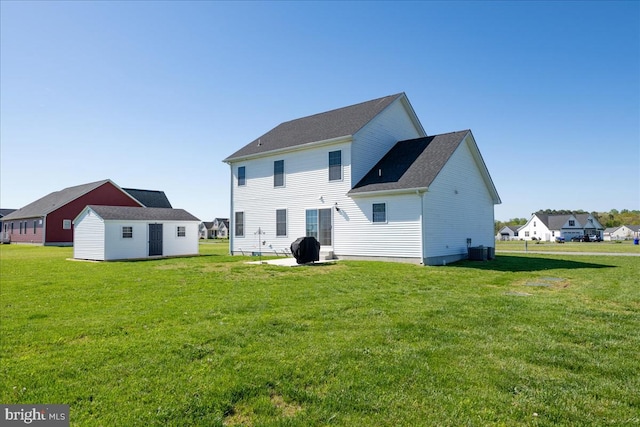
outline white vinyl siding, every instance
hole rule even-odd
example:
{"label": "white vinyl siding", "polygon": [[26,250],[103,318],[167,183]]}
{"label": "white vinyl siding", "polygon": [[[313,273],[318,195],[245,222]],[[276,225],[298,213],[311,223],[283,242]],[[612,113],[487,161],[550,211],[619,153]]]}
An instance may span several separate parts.
{"label": "white vinyl siding", "polygon": [[494,227],[494,206],[492,198],[467,143],[462,142],[431,185],[424,198],[424,213],[425,221],[424,236],[425,258],[432,259],[439,257],[450,260],[467,258],[467,239],[471,238],[471,246],[484,246],[491,247],[495,245],[493,233]]}
{"label": "white vinyl siding", "polygon": [[[245,238],[231,238],[231,251],[235,253],[256,251],[259,247],[262,251],[266,247],[279,252],[289,249],[291,243],[296,239],[306,235],[305,224],[305,213],[307,209],[331,209],[334,220],[340,214],[335,211],[335,204],[346,207],[352,201],[345,195],[350,189],[350,158],[349,141],[331,145],[279,154],[251,160],[246,170],[251,172],[249,186],[233,189],[233,208],[235,212],[245,212],[244,223]],[[342,171],[343,181],[328,181],[328,152],[341,150]],[[273,188],[273,166],[275,160],[284,160],[286,170],[285,187]],[[274,220],[274,211],[286,208],[287,230],[287,239],[277,235],[277,224]],[[255,237],[259,227],[264,234],[261,239],[267,244],[258,246],[259,239]],[[230,224],[233,229],[236,224]]]}
{"label": "white vinyl siding", "polygon": [[104,260],[105,252],[105,236],[104,221],[91,210],[87,208],[76,220],[74,224],[74,243],[73,247],[74,253],[74,258],[79,259],[100,260]]}
{"label": "white vinyl siding", "polygon": [[[334,215],[334,233],[336,237],[334,245],[334,252],[338,255],[360,257],[380,257],[404,259],[411,259],[418,263],[421,257],[421,197],[413,193],[386,195],[383,201],[377,197],[360,197],[353,199],[354,204],[344,207],[345,215]],[[386,214],[386,224],[374,222],[372,205],[384,203]]]}

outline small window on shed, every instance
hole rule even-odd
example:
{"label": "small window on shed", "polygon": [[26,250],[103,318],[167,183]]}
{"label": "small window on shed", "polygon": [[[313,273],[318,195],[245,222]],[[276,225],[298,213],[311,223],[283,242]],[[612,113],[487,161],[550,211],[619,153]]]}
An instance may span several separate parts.
{"label": "small window on shed", "polygon": [[132,238],[133,236],[133,230],[132,226],[123,226],[122,229],[122,238]]}
{"label": "small window on shed", "polygon": [[72,221],[69,219],[64,219],[63,222],[63,229],[67,230],[71,229],[71,227]]}
{"label": "small window on shed", "polygon": [[186,227],[184,226],[177,226],[177,237],[185,237],[186,235]]}

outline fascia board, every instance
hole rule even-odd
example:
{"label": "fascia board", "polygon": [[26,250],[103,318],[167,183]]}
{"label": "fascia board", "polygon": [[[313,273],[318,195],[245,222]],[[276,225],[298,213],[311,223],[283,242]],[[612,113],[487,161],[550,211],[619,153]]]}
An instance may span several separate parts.
{"label": "fascia board", "polygon": [[391,195],[410,194],[414,193],[418,194],[427,192],[429,187],[419,187],[417,188],[396,189],[390,190],[382,190],[363,192],[354,193],[350,194],[348,192],[347,196],[353,198],[357,198],[376,197],[382,195]]}
{"label": "fascia board", "polygon": [[306,150],[311,148],[315,148],[343,143],[353,142],[353,135],[346,135],[326,140],[318,141],[275,150],[267,151],[260,153],[228,159],[223,160],[224,163],[231,164],[254,159],[266,157],[279,154],[288,153]]}

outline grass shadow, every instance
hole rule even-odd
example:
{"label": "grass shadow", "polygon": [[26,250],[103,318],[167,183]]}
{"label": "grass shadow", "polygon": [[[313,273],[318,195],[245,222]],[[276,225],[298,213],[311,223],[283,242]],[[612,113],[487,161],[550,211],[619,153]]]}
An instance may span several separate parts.
{"label": "grass shadow", "polygon": [[569,260],[535,257],[504,255],[497,255],[495,259],[490,261],[471,261],[467,260],[458,262],[449,266],[453,268],[459,267],[506,272],[527,272],[560,269],[590,269],[613,268],[616,266]]}

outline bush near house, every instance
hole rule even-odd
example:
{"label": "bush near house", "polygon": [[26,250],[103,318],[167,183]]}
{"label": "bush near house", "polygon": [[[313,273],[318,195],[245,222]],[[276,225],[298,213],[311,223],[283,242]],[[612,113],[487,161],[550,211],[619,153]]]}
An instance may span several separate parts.
{"label": "bush near house", "polygon": [[201,244],[201,257],[134,262],[91,263],[70,261],[72,248],[0,246],[0,335],[0,400],[4,403],[61,403],[71,405],[71,425],[229,426],[236,425],[287,426],[542,425],[635,425],[640,423],[640,361],[636,355],[640,344],[640,287],[636,257],[500,254],[494,262],[462,262],[441,268],[378,262],[349,262],[294,268],[244,264],[249,258],[227,256],[227,244]]}

